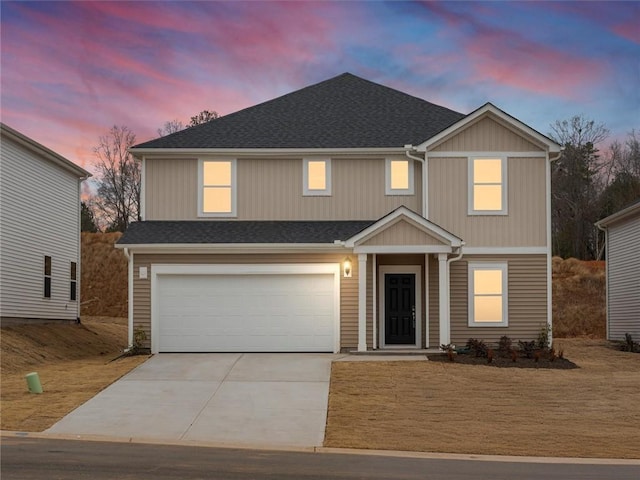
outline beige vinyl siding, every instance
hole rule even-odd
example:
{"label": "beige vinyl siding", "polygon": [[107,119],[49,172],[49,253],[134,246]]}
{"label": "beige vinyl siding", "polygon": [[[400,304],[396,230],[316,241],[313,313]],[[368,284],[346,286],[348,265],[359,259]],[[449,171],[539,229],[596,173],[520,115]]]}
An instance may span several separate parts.
{"label": "beige vinyl siding", "polygon": [[[151,297],[150,292],[151,282],[150,277],[152,264],[263,264],[286,263],[341,263],[345,259],[345,254],[250,254],[216,255],[182,254],[134,254],[133,316],[134,320],[134,330],[140,330],[146,333],[147,339],[146,349],[150,347],[151,307]],[[353,273],[351,278],[340,277],[340,343],[341,349],[351,349],[357,347],[358,318],[358,262],[352,258]],[[139,279],[139,267],[148,267],[148,279]]]}
{"label": "beige vinyl siding", "polygon": [[[238,158],[237,163],[237,220],[376,220],[402,205],[419,212],[421,203],[421,164],[415,164],[414,185],[415,195],[385,196],[385,158],[365,159],[332,159],[332,196],[303,196],[303,174],[302,159],[265,159]],[[197,220],[197,198],[198,192],[197,175],[198,159],[145,159],[145,198],[146,220]]]}
{"label": "beige vinyl siding", "polygon": [[387,245],[442,245],[441,241],[424,232],[408,222],[401,220],[366,240],[358,245],[376,246]]}
{"label": "beige vinyl siding", "polygon": [[509,157],[507,167],[508,215],[468,215],[468,157],[458,158],[429,158],[429,219],[463,239],[468,247],[503,247],[546,246],[546,203],[545,158],[531,158]]}
{"label": "beige vinyl siding", "polygon": [[[80,276],[77,280],[77,301],[70,301],[70,262],[76,262],[80,274],[80,218],[79,181],[78,176],[44,158],[3,135],[0,160],[0,316],[4,319],[37,319],[74,321],[79,315]],[[51,256],[51,298],[44,298],[44,256]]]}
{"label": "beige vinyl siding", "polygon": [[[503,256],[469,255],[459,261],[451,263],[451,342],[457,345],[464,345],[469,338],[478,338],[490,343],[497,343],[501,336],[507,335],[514,341],[536,339],[541,330],[545,328],[547,320],[547,255],[507,255]],[[508,327],[468,327],[468,265],[469,261],[506,262],[508,266]],[[433,307],[437,308],[437,298]]]}
{"label": "beige vinyl siding", "polygon": [[146,160],[145,162],[145,220],[175,220],[196,219],[198,194],[198,159],[176,159]]}
{"label": "beige vinyl siding", "polygon": [[624,340],[625,333],[631,334],[634,340],[640,339],[640,211],[633,217],[625,219],[608,227],[607,242],[607,284],[608,338],[612,340]]}
{"label": "beige vinyl siding", "polygon": [[541,148],[525,138],[520,134],[516,133],[501,123],[489,117],[484,117],[454,136],[445,140],[434,148],[431,151],[471,151],[475,152],[484,151],[541,151]]}

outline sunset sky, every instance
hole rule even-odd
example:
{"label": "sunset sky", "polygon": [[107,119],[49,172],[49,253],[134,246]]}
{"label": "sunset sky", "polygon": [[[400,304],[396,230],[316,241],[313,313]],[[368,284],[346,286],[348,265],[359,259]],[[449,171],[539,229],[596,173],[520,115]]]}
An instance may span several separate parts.
{"label": "sunset sky", "polygon": [[623,139],[632,128],[640,130],[640,1],[631,2],[129,2],[14,2],[1,0],[1,121],[92,171],[92,147],[113,124],[126,125],[136,133],[139,143],[154,138],[165,121],[178,119],[184,122],[204,108],[224,115],[348,71],[466,114],[489,101],[545,134],[552,122],[579,114],[606,124],[615,139]]}

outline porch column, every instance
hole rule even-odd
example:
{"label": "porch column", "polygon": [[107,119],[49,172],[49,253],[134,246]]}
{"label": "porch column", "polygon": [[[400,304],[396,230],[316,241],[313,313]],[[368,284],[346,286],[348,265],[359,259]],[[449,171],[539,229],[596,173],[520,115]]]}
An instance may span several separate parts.
{"label": "porch column", "polygon": [[363,352],[367,350],[366,339],[366,274],[367,254],[359,254],[358,257],[358,331],[358,351]]}
{"label": "porch column", "polygon": [[450,344],[450,300],[449,269],[449,265],[447,261],[448,257],[447,253],[438,253],[439,275],[439,344]]}

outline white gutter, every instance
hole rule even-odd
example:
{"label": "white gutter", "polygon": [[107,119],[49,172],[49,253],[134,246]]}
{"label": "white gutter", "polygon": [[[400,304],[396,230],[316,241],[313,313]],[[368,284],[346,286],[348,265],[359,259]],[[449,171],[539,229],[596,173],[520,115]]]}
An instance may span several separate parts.
{"label": "white gutter", "polygon": [[422,165],[422,174],[421,178],[422,184],[422,216],[426,219],[428,219],[428,195],[427,188],[428,168],[428,164],[426,158],[426,151],[425,154],[425,158],[416,157],[410,154],[410,151],[416,151],[416,148],[409,144],[404,146],[405,150],[405,154],[407,158],[420,162]]}

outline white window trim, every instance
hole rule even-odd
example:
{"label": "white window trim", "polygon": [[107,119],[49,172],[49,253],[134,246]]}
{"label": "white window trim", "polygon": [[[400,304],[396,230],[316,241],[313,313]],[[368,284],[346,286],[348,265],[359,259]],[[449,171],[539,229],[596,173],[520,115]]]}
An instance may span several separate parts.
{"label": "white window trim", "polygon": [[[508,327],[508,264],[505,262],[468,262],[468,327]],[[502,311],[502,322],[475,322],[474,301],[475,294],[474,291],[474,277],[473,272],[476,270],[501,270],[502,274],[502,296],[503,300]]]}
{"label": "white window trim", "polygon": [[[74,303],[78,301],[78,293],[79,295],[78,288],[78,263],[73,261],[70,261],[69,266],[69,276],[70,280],[69,287],[69,301]],[[73,279],[71,274],[72,268],[72,264],[74,264],[75,262],[76,270],[76,277],[77,278]],[[75,292],[75,299],[71,299],[71,286],[73,285]]]}
{"label": "white window trim", "polygon": [[[217,217],[222,218],[227,217],[237,217],[237,173],[236,158],[202,158],[198,160],[198,208],[197,217]],[[231,162],[231,212],[221,212],[223,213],[207,212],[203,212],[203,191],[204,185],[203,164],[206,162]]]}
{"label": "white window trim", "polygon": [[[404,158],[385,158],[385,193],[387,196],[391,196],[414,195],[414,161]],[[391,161],[408,161],[409,188],[405,189],[395,189],[391,188]]]}
{"label": "white window trim", "polygon": [[[331,162],[331,158],[303,158],[303,196],[332,196],[332,185]],[[310,161],[313,162],[325,162],[325,176],[326,174],[325,182],[326,188],[322,190],[310,189],[308,187],[308,165]]]}
{"label": "white window trim", "polygon": [[[508,164],[507,157],[502,154],[494,155],[487,154],[483,155],[473,156],[468,157],[468,215],[508,215],[508,206],[507,202],[508,198],[508,173],[507,166]],[[502,210],[476,210],[473,208],[474,192],[474,160],[495,160],[497,159],[501,160],[502,192],[501,190],[502,200]]]}

